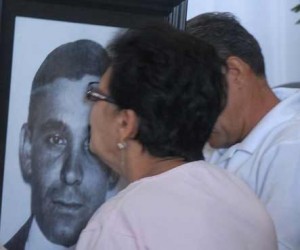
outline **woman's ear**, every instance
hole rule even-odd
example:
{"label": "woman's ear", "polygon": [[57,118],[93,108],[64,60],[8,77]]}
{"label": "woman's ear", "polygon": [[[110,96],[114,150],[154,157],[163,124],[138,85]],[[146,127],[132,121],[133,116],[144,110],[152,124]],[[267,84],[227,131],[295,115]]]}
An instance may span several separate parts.
{"label": "woman's ear", "polygon": [[31,177],[32,173],[31,154],[31,134],[27,123],[26,123],[22,126],[20,134],[19,151],[19,156],[20,166],[23,177],[26,182],[30,182]]}
{"label": "woman's ear", "polygon": [[121,141],[126,141],[126,139],[130,139],[135,137],[138,131],[138,125],[139,121],[138,118],[136,114],[133,110],[129,109],[123,109],[125,110],[121,110],[119,115],[118,120],[119,129],[120,137]]}

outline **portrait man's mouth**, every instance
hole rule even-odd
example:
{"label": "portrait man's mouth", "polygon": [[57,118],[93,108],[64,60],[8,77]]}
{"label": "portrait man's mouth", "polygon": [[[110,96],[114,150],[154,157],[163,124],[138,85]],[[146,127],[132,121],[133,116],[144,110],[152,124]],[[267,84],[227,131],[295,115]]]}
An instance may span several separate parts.
{"label": "portrait man's mouth", "polygon": [[53,204],[56,210],[57,209],[59,211],[68,213],[71,212],[75,212],[83,208],[83,204],[77,201],[66,200],[60,199],[56,199],[58,200],[53,200]]}

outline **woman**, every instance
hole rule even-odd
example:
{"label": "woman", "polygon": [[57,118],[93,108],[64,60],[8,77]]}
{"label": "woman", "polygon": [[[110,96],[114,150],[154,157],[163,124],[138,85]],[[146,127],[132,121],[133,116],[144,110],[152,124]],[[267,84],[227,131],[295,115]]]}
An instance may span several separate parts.
{"label": "woman", "polygon": [[224,249],[233,250],[237,249],[276,250],[276,240],[272,223],[262,206],[252,192],[240,180],[221,169],[217,169],[203,161],[202,149],[210,134],[214,123],[225,105],[226,95],[226,86],[222,71],[225,67],[211,47],[204,42],[164,25],[159,27],[151,27],[128,31],[115,39],[108,49],[112,59],[111,66],[102,77],[100,85],[91,83],[87,95],[90,100],[95,101],[91,114],[91,150],[114,170],[131,184],[100,208],[94,215],[81,235],[76,249],[127,250],[141,249],[158,250],[175,250],[192,249],[217,250]]}

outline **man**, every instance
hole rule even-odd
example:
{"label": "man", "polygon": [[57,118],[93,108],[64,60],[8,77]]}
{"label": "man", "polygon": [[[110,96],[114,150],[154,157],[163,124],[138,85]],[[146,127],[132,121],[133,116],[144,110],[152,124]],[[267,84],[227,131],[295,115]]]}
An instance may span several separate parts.
{"label": "man", "polygon": [[99,77],[106,70],[109,60],[105,50],[98,44],[89,40],[78,40],[58,47],[48,55],[38,70],[33,80],[30,100],[28,121],[23,126],[21,132],[19,153],[21,170],[25,181],[30,184],[32,193],[31,200],[31,207],[32,215],[21,229],[5,246],[8,250],[29,249],[65,249],[74,245],[77,241],[79,235],[93,213],[104,201],[109,184],[110,173],[104,164],[99,164],[98,160],[89,152],[88,119],[90,104],[85,98],[85,91],[89,82],[99,81]]}
{"label": "man", "polygon": [[188,21],[187,28],[188,32],[214,45],[218,52],[220,57],[227,61],[227,67],[226,75],[228,87],[228,104],[217,120],[209,140],[210,146],[216,149],[206,158],[211,162],[236,174],[246,181],[264,203],[273,219],[278,235],[278,242],[280,249],[300,249],[300,201],[299,197],[300,189],[300,94],[298,90],[282,88],[272,91],[267,82],[264,65],[264,60],[258,43],[252,35],[244,29],[231,13],[207,13],[198,16]]}

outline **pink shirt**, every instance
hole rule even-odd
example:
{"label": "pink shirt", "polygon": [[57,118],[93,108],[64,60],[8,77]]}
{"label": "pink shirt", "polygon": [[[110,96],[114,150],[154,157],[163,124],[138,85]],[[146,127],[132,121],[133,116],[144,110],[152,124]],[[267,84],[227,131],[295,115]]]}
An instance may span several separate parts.
{"label": "pink shirt", "polygon": [[216,250],[277,250],[277,245],[273,225],[264,208],[249,188],[236,177],[203,161],[199,161],[185,164],[156,176],[144,178],[133,183],[103,205],[94,215],[82,233],[76,248],[78,250],[91,250],[95,249],[104,250]]}

